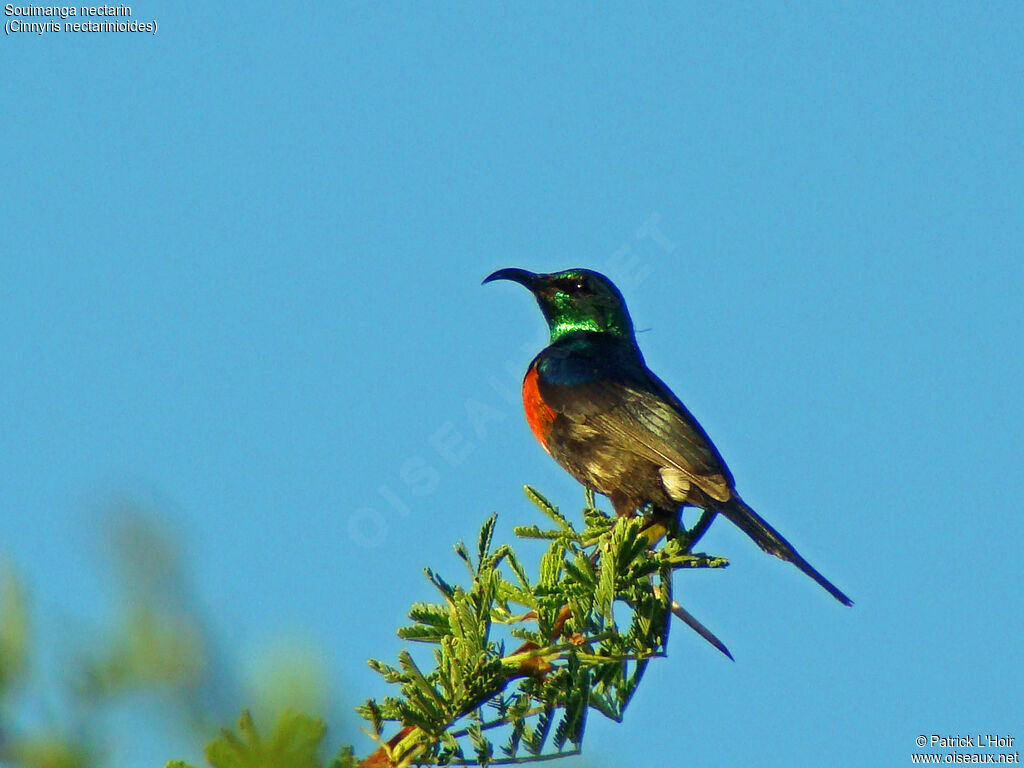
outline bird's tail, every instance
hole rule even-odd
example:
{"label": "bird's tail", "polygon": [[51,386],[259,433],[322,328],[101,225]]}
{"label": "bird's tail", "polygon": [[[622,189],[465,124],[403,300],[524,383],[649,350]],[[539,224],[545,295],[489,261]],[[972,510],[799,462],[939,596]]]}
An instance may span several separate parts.
{"label": "bird's tail", "polygon": [[792,563],[826,590],[836,599],[849,607],[853,604],[847,596],[807,562],[792,546],[789,542],[752,509],[739,497],[739,496],[735,495],[718,510],[751,538],[765,551]]}

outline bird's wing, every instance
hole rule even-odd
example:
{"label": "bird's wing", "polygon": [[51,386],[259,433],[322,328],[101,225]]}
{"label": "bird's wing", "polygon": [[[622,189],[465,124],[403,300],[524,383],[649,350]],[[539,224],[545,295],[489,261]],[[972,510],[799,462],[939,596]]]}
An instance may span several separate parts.
{"label": "bird's wing", "polygon": [[543,402],[555,411],[576,422],[583,422],[620,442],[624,450],[632,451],[663,467],[675,469],[714,499],[724,502],[731,498],[733,481],[728,469],[712,442],[696,420],[668,387],[641,364],[601,361],[566,352],[546,355],[538,361],[538,386]]}

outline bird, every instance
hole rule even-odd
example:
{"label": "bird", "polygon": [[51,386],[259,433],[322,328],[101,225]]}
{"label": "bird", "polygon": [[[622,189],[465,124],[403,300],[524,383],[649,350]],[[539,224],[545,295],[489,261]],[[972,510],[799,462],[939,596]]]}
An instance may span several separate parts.
{"label": "bird", "polygon": [[780,533],[745,503],[736,490],[733,476],[708,434],[674,393],[645,364],[623,296],[609,278],[591,269],[576,268],[547,274],[506,267],[487,276],[482,283],[504,280],[518,283],[532,292],[550,329],[550,343],[530,362],[521,387],[527,423],[539,443],[566,471],[588,489],[608,497],[618,517],[634,516],[649,507],[654,519],[675,520],[687,505],[726,517],[766,552],[793,564],[844,605],[851,606],[852,600],[806,561]]}

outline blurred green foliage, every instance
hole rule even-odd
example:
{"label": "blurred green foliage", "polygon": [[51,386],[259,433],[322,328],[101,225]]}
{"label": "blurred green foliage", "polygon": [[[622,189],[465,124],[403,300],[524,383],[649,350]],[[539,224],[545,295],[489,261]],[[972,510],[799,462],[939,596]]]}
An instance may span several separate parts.
{"label": "blurred green foliage", "polygon": [[[283,711],[269,734],[261,735],[248,710],[244,710],[234,729],[223,729],[220,736],[205,746],[206,761],[216,768],[320,768],[320,752],[326,728],[324,721],[291,711]],[[349,747],[343,747],[337,758],[331,762],[329,768],[351,768],[357,764]],[[181,761],[170,761],[165,768],[194,768]]]}
{"label": "blurred green foliage", "polygon": [[[108,618],[88,617],[65,629],[58,638],[43,637],[31,618],[28,592],[12,563],[0,563],[0,767],[5,768],[106,768],[120,751],[110,724],[143,699],[156,700],[157,727],[177,732],[186,743],[210,743],[205,754],[214,766],[319,766],[315,753],[321,748],[325,730],[322,721],[287,710],[325,711],[323,663],[311,647],[296,657],[294,642],[263,654],[260,664],[240,682],[213,648],[214,643],[191,594],[180,547],[153,516],[126,506],[102,519],[103,538],[114,575],[113,610]],[[276,723],[265,739],[259,738],[253,718],[246,712],[235,731],[218,732],[218,726],[240,709],[245,702],[259,713],[259,722]],[[59,660],[60,670],[40,670],[42,664],[51,664],[55,645],[68,651]],[[151,765],[163,763],[154,755]]]}
{"label": "blurred green foliage", "polygon": [[9,699],[22,681],[25,674],[28,643],[28,626],[29,622],[27,600],[24,588],[10,563],[4,563],[0,568],[0,707],[6,709]]}

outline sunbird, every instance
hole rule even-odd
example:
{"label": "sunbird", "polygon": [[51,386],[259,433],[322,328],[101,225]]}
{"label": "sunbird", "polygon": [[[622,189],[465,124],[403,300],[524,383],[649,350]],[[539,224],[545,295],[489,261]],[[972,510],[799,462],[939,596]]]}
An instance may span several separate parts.
{"label": "sunbird", "polygon": [[632,516],[649,505],[654,519],[674,520],[685,505],[724,515],[765,551],[792,563],[847,607],[853,602],[811,565],[779,533],[743,501],[735,489],[733,476],[706,432],[674,393],[647,367],[636,340],[633,324],[621,293],[606,276],[581,267],[544,275],[517,268],[504,268],[489,275],[483,282],[510,280],[532,291],[548,324],[551,342],[530,363],[523,382],[522,393],[527,422],[534,436],[559,465],[591,491],[607,496],[618,516]]}

